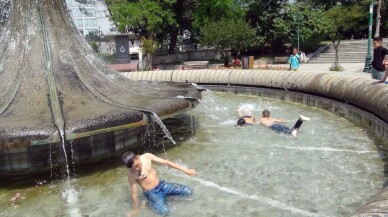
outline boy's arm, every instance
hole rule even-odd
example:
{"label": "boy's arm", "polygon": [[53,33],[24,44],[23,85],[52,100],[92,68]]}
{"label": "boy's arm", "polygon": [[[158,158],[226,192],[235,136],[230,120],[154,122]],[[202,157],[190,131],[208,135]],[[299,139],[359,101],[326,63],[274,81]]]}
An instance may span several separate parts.
{"label": "boy's arm", "polygon": [[135,214],[139,210],[138,195],[136,183],[134,179],[129,174],[128,176],[128,180],[130,185],[132,201],[132,214]]}
{"label": "boy's arm", "polygon": [[388,55],[388,48],[385,48],[384,51],[385,51],[385,55]]}
{"label": "boy's arm", "polygon": [[197,174],[195,170],[193,169],[188,169],[181,166],[177,164],[172,162],[155,156],[155,155],[148,153],[147,152],[146,157],[147,157],[152,160],[158,163],[163,164],[170,167],[181,171],[185,173],[190,176],[196,176]]}
{"label": "boy's arm", "polygon": [[376,83],[384,83],[386,80],[388,76],[388,67],[385,72],[385,74],[383,78]]}
{"label": "boy's arm", "polygon": [[286,123],[286,120],[282,119],[274,119],[275,122],[282,123]]}
{"label": "boy's arm", "polygon": [[239,117],[243,117],[243,113],[239,108],[237,111]]}

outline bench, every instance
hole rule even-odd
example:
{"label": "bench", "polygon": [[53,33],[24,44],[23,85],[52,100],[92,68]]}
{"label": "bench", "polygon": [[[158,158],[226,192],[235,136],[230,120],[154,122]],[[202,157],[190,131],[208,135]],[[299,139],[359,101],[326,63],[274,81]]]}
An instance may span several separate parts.
{"label": "bench", "polygon": [[122,72],[138,71],[139,69],[139,61],[131,61],[131,63],[121,64],[111,64],[110,67],[111,68],[117,71]]}
{"label": "bench", "polygon": [[289,61],[289,57],[288,56],[286,57],[275,57],[275,59],[273,61],[274,64],[286,64],[290,63],[287,61]]}
{"label": "bench", "polygon": [[184,64],[183,63],[185,69],[207,69],[209,65],[209,61],[185,61]]}

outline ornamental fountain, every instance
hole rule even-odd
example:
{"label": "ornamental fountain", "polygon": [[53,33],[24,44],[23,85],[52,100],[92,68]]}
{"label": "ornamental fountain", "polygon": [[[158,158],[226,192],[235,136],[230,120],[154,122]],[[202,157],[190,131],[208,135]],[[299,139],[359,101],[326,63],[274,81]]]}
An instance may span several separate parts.
{"label": "ornamental fountain", "polygon": [[[0,174],[29,173],[33,171],[45,170],[57,162],[64,162],[70,152],[76,162],[106,156],[134,146],[139,143],[144,126],[151,122],[170,117],[193,108],[201,97],[200,91],[191,85],[131,81],[112,70],[97,57],[73,24],[64,4],[61,0],[40,0],[34,1],[24,0],[6,1],[0,2],[4,6],[1,11],[2,23],[0,44]],[[65,152],[61,151],[63,146]]]}

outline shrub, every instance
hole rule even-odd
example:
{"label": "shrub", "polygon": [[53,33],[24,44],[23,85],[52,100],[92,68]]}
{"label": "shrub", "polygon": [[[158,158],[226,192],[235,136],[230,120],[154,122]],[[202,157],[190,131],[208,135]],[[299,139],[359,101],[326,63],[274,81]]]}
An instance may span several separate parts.
{"label": "shrub", "polygon": [[333,65],[330,67],[330,71],[343,71],[344,70],[342,66],[340,65],[337,66]]}

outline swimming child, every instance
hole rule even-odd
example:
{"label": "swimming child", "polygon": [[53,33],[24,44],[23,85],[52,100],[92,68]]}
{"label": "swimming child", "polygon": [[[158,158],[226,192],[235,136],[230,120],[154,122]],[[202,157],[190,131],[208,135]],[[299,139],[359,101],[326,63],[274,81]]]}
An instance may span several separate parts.
{"label": "swimming child", "polygon": [[262,118],[257,123],[265,126],[273,130],[278,133],[283,134],[288,134],[296,137],[297,131],[301,126],[304,120],[305,121],[310,121],[310,118],[300,115],[299,118],[292,128],[290,128],[279,123],[283,123],[287,122],[283,119],[278,119],[272,118],[270,117],[270,113],[267,109],[262,112]]}

